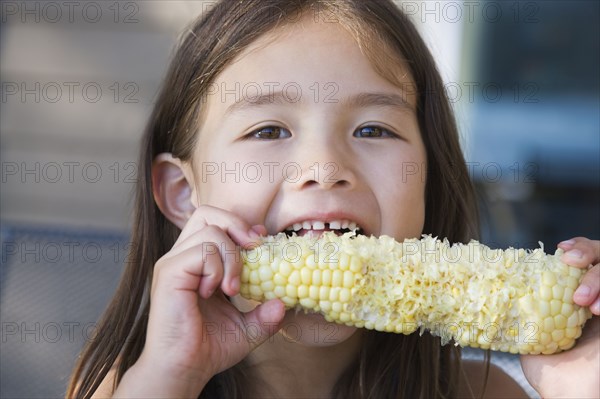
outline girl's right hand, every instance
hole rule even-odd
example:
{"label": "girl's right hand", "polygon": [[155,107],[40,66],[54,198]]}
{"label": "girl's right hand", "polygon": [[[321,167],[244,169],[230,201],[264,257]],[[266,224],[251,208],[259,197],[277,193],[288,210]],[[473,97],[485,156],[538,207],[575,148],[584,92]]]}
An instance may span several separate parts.
{"label": "girl's right hand", "polygon": [[208,381],[216,374],[238,363],[250,352],[276,332],[285,310],[282,302],[278,300],[269,301],[244,314],[238,311],[224,295],[234,296],[239,293],[242,260],[237,244],[243,247],[250,247],[258,242],[259,234],[267,233],[262,226],[249,226],[246,222],[229,212],[211,206],[200,206],[189,219],[171,250],[155,264],[151,291],[149,319],[144,349],[139,359],[125,374],[115,396],[129,396],[128,392],[141,396],[150,392],[152,396],[185,397],[197,397]]}

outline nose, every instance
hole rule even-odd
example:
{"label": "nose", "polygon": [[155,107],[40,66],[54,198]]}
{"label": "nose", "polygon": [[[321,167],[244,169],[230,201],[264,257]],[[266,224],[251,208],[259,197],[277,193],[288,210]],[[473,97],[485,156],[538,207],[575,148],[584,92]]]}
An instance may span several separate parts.
{"label": "nose", "polygon": [[293,167],[289,167],[286,176],[286,181],[290,183],[298,190],[317,188],[328,190],[335,188],[349,188],[356,184],[356,176],[353,170],[353,166],[350,162],[351,155],[339,144],[335,146],[329,144],[324,148],[322,143],[318,148],[313,145],[308,146],[298,158]]}

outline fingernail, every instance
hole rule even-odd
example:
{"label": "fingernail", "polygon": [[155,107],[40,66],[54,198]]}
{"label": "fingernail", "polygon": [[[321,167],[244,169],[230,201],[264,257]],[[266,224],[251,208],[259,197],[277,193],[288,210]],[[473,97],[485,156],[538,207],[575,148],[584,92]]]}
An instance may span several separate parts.
{"label": "fingernail", "polygon": [[570,239],[568,240],[566,240],[559,243],[560,246],[560,244],[565,245],[572,245],[576,242],[574,240]]}
{"label": "fingernail", "polygon": [[258,239],[260,236],[260,234],[256,231],[255,231],[253,227],[248,231],[249,236],[254,239]]}
{"label": "fingernail", "polygon": [[596,314],[600,314],[600,299],[597,299],[590,307],[592,311]]}
{"label": "fingernail", "polygon": [[565,254],[566,257],[572,260],[577,261],[582,259],[583,255],[581,251],[577,249],[574,249],[567,251]]}
{"label": "fingernail", "polygon": [[265,230],[265,229],[262,225],[258,224],[259,225],[253,225],[250,230],[251,233],[250,233],[253,238],[257,238],[263,235],[263,233]]}
{"label": "fingernail", "polygon": [[578,287],[574,294],[576,296],[587,298],[589,295],[591,291],[591,288],[586,285],[582,285]]}
{"label": "fingernail", "polygon": [[239,279],[236,278],[231,281],[230,286],[231,290],[237,293],[239,290],[240,284]]}

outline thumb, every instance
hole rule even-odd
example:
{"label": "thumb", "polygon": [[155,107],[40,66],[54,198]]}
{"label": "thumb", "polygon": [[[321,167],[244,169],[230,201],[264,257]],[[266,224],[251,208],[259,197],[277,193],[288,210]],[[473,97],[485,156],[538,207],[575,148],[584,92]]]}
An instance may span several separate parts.
{"label": "thumb", "polygon": [[244,314],[245,323],[244,330],[245,337],[250,346],[250,352],[263,343],[280,329],[280,323],[285,314],[285,307],[282,301],[278,299],[272,299],[258,306],[253,310]]}

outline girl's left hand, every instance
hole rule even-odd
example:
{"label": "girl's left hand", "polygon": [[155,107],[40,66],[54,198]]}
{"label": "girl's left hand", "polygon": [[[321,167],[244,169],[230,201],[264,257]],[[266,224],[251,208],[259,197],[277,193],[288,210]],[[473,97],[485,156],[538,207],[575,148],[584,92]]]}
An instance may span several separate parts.
{"label": "girl's left hand", "polygon": [[570,265],[582,268],[594,265],[591,269],[587,271],[574,295],[574,302],[579,305],[589,307],[594,315],[585,325],[582,336],[578,339],[573,349],[553,355],[521,355],[521,364],[526,377],[531,385],[538,391],[543,398],[567,397],[588,398],[600,398],[600,317],[600,252],[600,242],[579,237],[562,242],[557,246],[565,251],[561,259]]}

